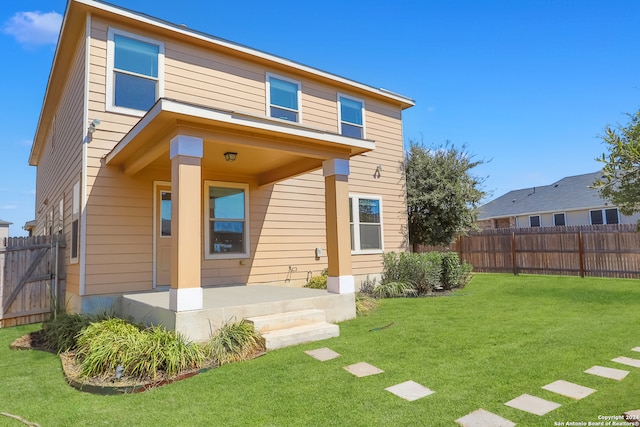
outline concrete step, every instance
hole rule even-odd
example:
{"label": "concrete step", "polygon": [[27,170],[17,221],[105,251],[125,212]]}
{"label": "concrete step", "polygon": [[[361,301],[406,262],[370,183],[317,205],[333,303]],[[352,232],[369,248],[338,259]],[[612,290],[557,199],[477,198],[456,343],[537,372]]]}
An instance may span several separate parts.
{"label": "concrete step", "polygon": [[308,309],[304,310],[292,311],[247,318],[246,320],[254,324],[254,328],[257,332],[264,333],[271,331],[320,322],[326,322],[326,315],[324,311],[319,309]]}
{"label": "concrete step", "polygon": [[339,329],[338,325],[332,324],[325,322],[316,322],[264,332],[261,334],[265,338],[267,351],[269,350],[286,347],[308,342],[317,341],[339,336]]}

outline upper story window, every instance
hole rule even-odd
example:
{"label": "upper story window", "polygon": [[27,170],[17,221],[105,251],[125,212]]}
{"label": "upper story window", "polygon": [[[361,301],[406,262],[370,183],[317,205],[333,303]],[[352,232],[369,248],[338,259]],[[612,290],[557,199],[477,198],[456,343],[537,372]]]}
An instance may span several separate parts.
{"label": "upper story window", "polygon": [[109,28],[108,39],[107,104],[107,110],[138,115],[142,115],[152,107],[159,97],[163,96],[163,80],[164,44],[144,37]]}
{"label": "upper story window", "polygon": [[267,115],[271,117],[282,119],[295,122],[301,122],[300,115],[301,93],[299,82],[286,78],[267,73]]}
{"label": "upper story window", "polygon": [[364,101],[354,98],[339,94],[338,95],[338,105],[339,117],[340,133],[343,135],[356,138],[364,138]]}
{"label": "upper story window", "polygon": [[592,225],[613,224],[619,224],[619,214],[617,208],[609,208],[611,209],[606,209],[590,210],[590,220]]}

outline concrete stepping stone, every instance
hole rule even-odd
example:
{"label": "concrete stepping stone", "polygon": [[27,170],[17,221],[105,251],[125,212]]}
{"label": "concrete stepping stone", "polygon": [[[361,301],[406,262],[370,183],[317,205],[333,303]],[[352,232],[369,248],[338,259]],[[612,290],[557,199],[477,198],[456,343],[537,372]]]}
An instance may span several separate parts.
{"label": "concrete stepping stone", "polygon": [[633,351],[640,352],[640,347],[636,347],[631,350]]}
{"label": "concrete stepping stone", "polygon": [[640,368],[640,360],[622,356],[612,359],[613,363],[614,362],[638,368]]}
{"label": "concrete stepping stone", "polygon": [[420,384],[413,381],[407,381],[384,389],[408,401],[413,401],[425,397],[436,392]]}
{"label": "concrete stepping stone", "polygon": [[583,372],[598,376],[615,380],[620,381],[626,377],[629,373],[629,371],[599,366],[594,366],[586,370]]}
{"label": "concrete stepping stone", "polygon": [[303,352],[317,360],[324,362],[325,361],[334,359],[340,356],[340,354],[330,349],[325,347],[326,348],[321,348],[313,350],[308,350]]}
{"label": "concrete stepping stone", "polygon": [[478,409],[454,421],[462,427],[513,427],[517,424],[515,423],[483,409]]}
{"label": "concrete stepping stone", "polygon": [[560,404],[527,394],[524,394],[504,404],[510,407],[541,416],[546,414],[551,411],[556,409],[561,406]]}
{"label": "concrete stepping stone", "polygon": [[597,391],[597,390],[566,381],[562,380],[559,380],[542,387],[544,389],[563,396],[579,400]]}
{"label": "concrete stepping stone", "polygon": [[638,410],[633,410],[624,412],[622,415],[627,422],[631,424],[630,425],[635,427],[640,426],[640,409],[636,409]]}
{"label": "concrete stepping stone", "polygon": [[355,364],[344,367],[344,369],[358,377],[363,377],[383,373],[384,371],[376,367],[365,362],[360,362]]}

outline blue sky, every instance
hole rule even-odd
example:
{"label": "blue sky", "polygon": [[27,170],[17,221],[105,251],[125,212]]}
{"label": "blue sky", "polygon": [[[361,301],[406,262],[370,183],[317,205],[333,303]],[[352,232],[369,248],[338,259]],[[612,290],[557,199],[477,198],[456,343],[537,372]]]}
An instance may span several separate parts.
{"label": "blue sky", "polygon": [[[304,2],[283,0],[278,3],[248,0],[241,3],[204,0],[165,1],[113,0],[113,4],[135,10],[375,86],[398,92],[416,99],[416,106],[404,112],[404,139],[422,140],[426,145],[439,145],[448,140],[458,146],[464,144],[479,159],[492,160],[474,171],[480,176],[488,176],[484,187],[496,197],[513,189],[550,184],[561,177],[595,171],[600,165],[593,160],[606,149],[599,138],[606,125],[626,124],[625,113],[640,109],[640,57],[636,48],[640,33],[640,3],[636,0],[532,0],[352,1],[324,0],[305,7]],[[11,235],[20,235],[25,221],[34,218],[35,168],[28,166],[28,158],[55,48],[58,26],[67,1],[63,0],[0,1],[0,48],[6,57],[0,70],[2,142],[0,154],[0,219],[12,222]]]}

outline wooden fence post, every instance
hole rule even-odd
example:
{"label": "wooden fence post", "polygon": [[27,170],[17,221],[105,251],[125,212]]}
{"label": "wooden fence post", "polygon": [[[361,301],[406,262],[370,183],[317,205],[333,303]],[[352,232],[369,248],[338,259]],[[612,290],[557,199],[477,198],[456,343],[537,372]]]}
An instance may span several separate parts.
{"label": "wooden fence post", "polygon": [[517,275],[516,253],[515,233],[516,232],[512,232],[511,235],[511,255],[512,259],[513,275]]}
{"label": "wooden fence post", "polygon": [[579,262],[579,271],[580,277],[584,278],[585,274],[584,261],[584,249],[582,235],[582,230],[578,230],[578,240]]}

